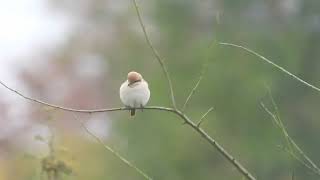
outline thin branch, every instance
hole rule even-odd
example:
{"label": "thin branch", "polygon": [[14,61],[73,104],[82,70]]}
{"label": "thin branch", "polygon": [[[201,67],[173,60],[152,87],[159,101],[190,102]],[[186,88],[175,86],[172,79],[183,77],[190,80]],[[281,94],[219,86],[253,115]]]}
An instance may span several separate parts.
{"label": "thin branch", "polygon": [[188,103],[194,94],[195,94],[196,90],[200,84],[203,78],[204,74],[202,73],[201,73],[199,78],[197,82],[193,88],[190,92],[182,108],[182,110],[183,112],[186,108]]}
{"label": "thin branch", "polygon": [[[293,153],[293,150],[292,143],[290,143],[290,138],[284,125],[281,119],[281,118],[280,114],[279,109],[272,95],[270,87],[266,84],[265,86],[266,86],[268,93],[270,99],[272,104],[275,111],[275,115],[274,118],[278,120],[278,125],[281,130],[285,136],[286,141],[290,151]],[[265,109],[267,109],[266,106]]]}
{"label": "thin branch", "polygon": [[285,127],[284,126],[280,118],[269,110],[262,101],[261,104],[260,102],[262,108],[271,116],[273,121],[274,121],[276,125],[280,130],[283,134],[287,143],[287,145],[292,153],[293,151],[292,146],[290,140],[290,139]]}
{"label": "thin branch", "polygon": [[75,109],[61,106],[45,102],[46,101],[42,101],[35,98],[30,97],[22,93],[17,90],[10,87],[5,84],[4,82],[0,81],[0,85],[1,85],[10,91],[16,94],[25,99],[33,102],[39,104],[56,109],[62,110],[65,111],[73,112],[86,113],[91,113],[106,112],[122,110],[127,109],[125,108],[117,108],[101,109],[87,110]]}
{"label": "thin branch", "polygon": [[49,152],[49,156],[54,157],[55,155],[55,145],[54,147],[55,139],[56,139],[55,134],[53,128],[49,126],[50,131],[51,135],[47,144],[48,144]]}
{"label": "thin branch", "polygon": [[[235,166],[238,171],[248,179],[251,180],[255,180],[255,178],[247,169],[230,154],[219,144],[210,136],[202,129],[195,124],[192,120],[183,113],[180,111],[174,108],[163,107],[159,106],[149,106],[147,107],[139,108],[135,108],[138,109],[155,110],[160,111],[164,111],[173,113],[178,116],[187,124],[200,135],[205,140],[211,145],[215,148],[234,166]],[[46,102],[29,97],[14,89],[9,87],[2,82],[0,80],[0,84],[4,86],[7,89],[25,99],[32,102],[46,106],[69,112],[86,113],[90,113],[88,114],[94,113],[109,112],[118,111],[122,111],[129,110],[125,107],[115,108],[104,109],[84,110],[74,109],[60,106],[51,104]]]}
{"label": "thin branch", "polygon": [[[201,73],[197,82],[193,88],[190,92],[182,108],[182,112],[184,111],[192,97],[195,93],[203,78],[208,69],[208,63],[209,59],[208,57],[208,53],[207,51],[207,55],[206,60],[202,67]],[[209,51],[213,44],[214,44],[214,40],[213,43],[212,41],[208,47],[208,51]]]}
{"label": "thin branch", "polygon": [[[84,113],[91,114],[96,113],[111,112],[116,111],[120,111],[131,110],[126,107],[111,108],[93,109],[76,109],[53,104],[31,97],[28,96],[19,91],[8,86],[4,83],[1,81],[0,80],[0,85],[1,85],[10,91],[25,99],[34,103],[49,107],[60,110],[68,112]],[[148,109],[152,110],[171,111],[175,111],[173,110],[175,109],[171,108],[156,106],[147,106],[149,107],[137,108],[135,109]]]}
{"label": "thin branch", "polygon": [[296,154],[291,151],[287,149],[284,149],[285,153],[286,152],[294,159],[307,168],[311,170],[318,175],[320,175],[320,173],[316,171],[314,171],[313,168],[305,162],[299,158]]}
{"label": "thin branch", "polygon": [[150,177],[140,169],[136,166],[134,165],[126,159],[116,151],[109,146],[104,143],[103,140],[96,135],[88,129],[88,128],[83,121],[79,120],[79,119],[75,113],[73,113],[74,118],[78,121],[79,121],[83,129],[91,136],[100,144],[108,151],[115,155],[118,158],[127,165],[132,168],[142,176],[146,179],[148,180],[152,180],[152,178]]}
{"label": "thin branch", "polygon": [[136,13],[138,17],[139,22],[143,32],[145,39],[148,45],[152,51],[155,57],[158,61],[161,66],[162,69],[164,73],[168,83],[170,90],[170,94],[173,108],[176,109],[176,104],[175,99],[172,82],[168,71],[163,59],[153,45],[149,37],[142,19],[138,4],[137,4],[136,0],[132,0],[136,11]]}
{"label": "thin branch", "polygon": [[294,140],[289,136],[290,141],[296,149],[300,155],[304,157],[307,162],[311,164],[311,165],[314,169],[314,172],[319,175],[320,175],[320,170],[318,166],[307,156],[304,152],[295,142],[296,141],[292,141]]}
{"label": "thin branch", "polygon": [[229,46],[239,48],[244,50],[258,57],[264,61],[268,63],[284,73],[292,77],[296,80],[309,87],[319,92],[320,92],[320,88],[316,87],[316,86],[309,83],[302,79],[296,75],[295,75],[279,65],[273,62],[265,57],[250,49],[243,46],[238,45],[230,43],[220,42],[219,43],[219,44],[225,46]]}
{"label": "thin branch", "polygon": [[[309,167],[311,166],[306,166],[307,168],[311,170],[315,173],[319,175],[320,175],[320,170],[318,166],[307,156],[304,152],[295,142],[288,133],[282,122],[280,118],[269,110],[262,102],[261,105],[264,109],[272,118],[276,123],[276,124],[283,134],[287,141],[289,148],[291,147],[295,149],[305,160],[307,162],[311,165],[312,168]],[[291,153],[289,154],[294,154],[294,153],[291,149],[290,151]],[[299,160],[300,163],[303,160]]]}
{"label": "thin branch", "polygon": [[[290,137],[286,130],[286,129],[283,124],[280,118],[275,114],[271,112],[272,111],[268,109],[262,101],[260,104],[263,109],[271,116],[273,121],[274,121],[277,128],[280,129],[280,130],[284,137],[287,145],[289,149],[290,150],[286,149],[285,150],[287,153],[289,150],[291,157],[293,153],[295,156],[294,152],[291,141],[290,142]],[[278,111],[278,109],[273,98],[271,94],[269,94],[272,99],[273,102],[272,103],[277,112]],[[295,159],[299,159],[298,161],[302,161],[302,160],[297,157],[293,158]],[[279,114],[279,112],[278,112],[275,113]]]}
{"label": "thin branch", "polygon": [[207,115],[213,110],[215,109],[212,107],[205,113],[204,113],[200,119],[197,124],[197,127],[201,127],[200,126]]}
{"label": "thin branch", "polygon": [[278,127],[279,125],[279,124],[278,120],[274,114],[267,108],[263,102],[260,102],[261,107],[270,115],[276,124]]}
{"label": "thin branch", "polygon": [[200,134],[205,140],[219,151],[232,165],[236,167],[237,170],[249,180],[256,180],[256,178],[239,162],[230,154],[217,142],[210,136],[201,128],[196,125],[192,120],[180,111],[178,110],[171,111],[183,119],[185,122],[187,124],[194,130]]}

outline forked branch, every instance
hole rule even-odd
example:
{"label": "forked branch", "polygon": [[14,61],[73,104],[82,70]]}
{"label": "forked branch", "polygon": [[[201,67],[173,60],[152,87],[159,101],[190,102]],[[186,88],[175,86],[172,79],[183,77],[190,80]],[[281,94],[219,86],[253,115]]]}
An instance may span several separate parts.
{"label": "forked branch", "polygon": [[[288,148],[289,149],[285,149],[288,154],[299,162],[306,167],[316,174],[320,176],[320,170],[319,168],[306,154],[296,143],[291,137],[288,133],[281,119],[277,114],[270,111],[261,101],[261,106],[270,116],[275,123],[275,124],[280,130],[286,140]],[[300,157],[297,156],[295,152],[299,152],[298,153]],[[274,104],[275,104],[273,99],[271,95],[270,95]],[[302,157],[303,159],[299,158]]]}
{"label": "forked branch", "polygon": [[[189,125],[190,126],[197,132],[208,142],[214,147],[237,168],[238,171],[245,177],[250,180],[255,180],[255,177],[252,176],[250,172],[231,155],[219,144],[202,129],[199,127],[203,118],[202,119],[198,124],[193,123],[193,121],[188,118],[184,113],[177,109],[171,80],[169,74],[165,65],[162,58],[160,56],[152,44],[148,35],[140,13],[138,5],[136,1],[137,0],[132,0],[138,17],[139,22],[143,32],[145,38],[148,44],[156,58],[159,62],[167,79],[170,88],[173,107],[174,108],[164,108],[162,107],[157,110],[166,110],[170,112],[174,113],[184,120],[184,123]],[[186,107],[188,102],[191,98],[201,81],[206,70],[206,66],[201,74],[199,79],[195,86],[190,93],[184,104],[183,110]]]}
{"label": "forked branch", "polygon": [[[230,154],[218,143],[201,128],[196,125],[187,115],[178,110],[174,108],[165,107],[157,106],[148,106],[142,108],[138,108],[136,109],[140,109],[162,111],[170,112],[176,115],[193,129],[205,140],[211,145],[217,149],[233,166],[235,166],[238,171],[245,177],[250,180],[255,180],[255,179],[247,169]],[[114,108],[97,109],[89,110],[77,109],[69,108],[51,104],[40,100],[35,99],[25,95],[18,91],[6,85],[2,82],[0,80],[0,84],[12,92],[29,101],[53,108],[68,112],[82,113],[86,113],[90,114],[95,113],[109,112],[118,111],[125,111],[129,109],[124,107]]]}
{"label": "forked branch", "polygon": [[209,49],[206,51],[208,51],[206,55],[207,56],[203,65],[202,64],[202,69],[198,80],[190,92],[183,106],[181,111],[184,112],[187,107],[188,104],[191,99],[195,93],[208,69],[209,63],[209,51],[214,43],[214,42],[215,41],[211,42],[207,49]]}

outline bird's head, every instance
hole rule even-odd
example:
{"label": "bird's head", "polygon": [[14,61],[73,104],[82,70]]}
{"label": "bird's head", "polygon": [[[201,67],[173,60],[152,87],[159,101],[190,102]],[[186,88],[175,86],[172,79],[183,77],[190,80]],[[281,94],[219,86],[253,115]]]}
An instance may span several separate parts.
{"label": "bird's head", "polygon": [[141,82],[142,80],[142,75],[139,73],[134,71],[130,71],[132,72],[129,72],[127,77],[129,84],[127,85],[131,85],[137,82]]}

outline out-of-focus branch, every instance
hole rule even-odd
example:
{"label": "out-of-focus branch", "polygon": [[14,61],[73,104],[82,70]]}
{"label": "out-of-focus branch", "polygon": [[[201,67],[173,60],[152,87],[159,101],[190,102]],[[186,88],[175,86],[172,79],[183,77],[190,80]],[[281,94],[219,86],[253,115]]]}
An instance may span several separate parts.
{"label": "out-of-focus branch", "polygon": [[131,0],[133,1],[137,16],[144,35],[146,41],[148,45],[152,51],[155,57],[158,61],[161,66],[162,69],[165,75],[170,89],[170,93],[172,104],[174,109],[176,109],[176,104],[175,99],[172,82],[168,71],[163,59],[153,45],[150,39],[146,30],[146,28],[143,22],[140,12],[139,7],[136,1],[137,0]]}
{"label": "out-of-focus branch", "polygon": [[60,180],[62,175],[69,175],[73,173],[72,167],[70,166],[62,160],[61,160],[56,156],[55,147],[55,134],[52,128],[50,128],[51,136],[47,141],[39,135],[40,136],[36,136],[36,139],[46,143],[48,146],[49,150],[49,154],[43,158],[41,158],[41,172],[40,176],[42,177],[46,175],[48,180]]}
{"label": "out-of-focus branch", "polygon": [[[261,102],[261,107],[269,114],[276,125],[280,130],[285,138],[287,142],[287,145],[289,149],[290,150],[286,149],[286,150],[289,154],[291,156],[295,159],[313,172],[318,175],[320,175],[320,170],[319,168],[306,154],[295,142],[288,133],[285,127],[282,122],[281,118],[276,114],[272,112]],[[293,150],[294,150],[299,153],[299,155],[305,160],[300,159]],[[305,163],[307,162],[308,164]]]}
{"label": "out-of-focus branch", "polygon": [[[292,151],[287,149],[288,148],[283,148],[286,153],[287,153],[294,159],[300,163],[307,168],[312,170],[312,167],[308,164],[305,162],[293,152]],[[315,172],[315,173],[319,175],[319,172]]]}
{"label": "out-of-focus branch", "polygon": [[320,88],[316,87],[316,86],[309,83],[302,79],[296,75],[295,75],[279,65],[275,63],[263,56],[252,50],[248,48],[243,46],[230,43],[223,42],[219,42],[219,45],[226,46],[234,47],[239,48],[248,52],[258,57],[262,60],[276,68],[282,72],[292,77],[296,80],[309,87],[319,92],[320,92]]}
{"label": "out-of-focus branch", "polygon": [[146,179],[148,180],[152,180],[152,178],[150,177],[144,172],[136,166],[134,165],[129,161],[112,148],[104,143],[103,140],[96,135],[88,129],[88,128],[83,121],[79,120],[79,119],[75,113],[73,113],[75,120],[79,121],[83,129],[91,136],[108,151],[115,155],[118,158],[128,166],[132,168],[142,176]]}

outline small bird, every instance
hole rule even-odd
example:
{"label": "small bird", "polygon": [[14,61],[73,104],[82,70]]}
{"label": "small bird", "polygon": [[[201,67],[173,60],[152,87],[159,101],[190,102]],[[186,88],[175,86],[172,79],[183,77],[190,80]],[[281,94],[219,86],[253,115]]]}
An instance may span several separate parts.
{"label": "small bird", "polygon": [[131,116],[135,116],[135,108],[141,108],[145,106],[149,100],[150,96],[150,91],[148,85],[149,84],[145,81],[140,73],[133,71],[132,71],[128,73],[127,80],[123,83],[122,84],[120,88],[120,98],[123,104],[127,107],[131,109]]}

